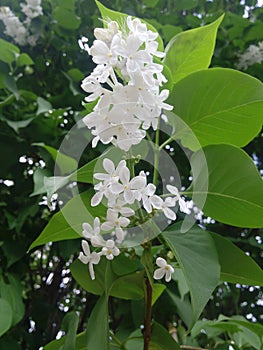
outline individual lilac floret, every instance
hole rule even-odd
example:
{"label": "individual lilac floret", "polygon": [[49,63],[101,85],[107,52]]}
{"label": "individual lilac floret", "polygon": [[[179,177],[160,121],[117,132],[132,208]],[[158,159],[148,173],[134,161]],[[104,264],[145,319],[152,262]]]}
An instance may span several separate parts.
{"label": "individual lilac floret", "polygon": [[174,274],[174,268],[170,265],[166,263],[168,262],[164,259],[160,257],[159,256],[156,260],[156,265],[160,267],[154,271],[154,279],[162,279],[165,275],[165,281],[168,282],[171,280],[171,276],[173,272]]}
{"label": "individual lilac floret", "polygon": [[80,252],[78,259],[84,264],[89,264],[89,270],[91,279],[93,280],[95,279],[95,275],[93,266],[94,264],[98,264],[100,260],[100,254],[95,252],[92,252],[91,254],[88,242],[84,240],[82,240],[82,246],[83,252]]}
{"label": "individual lilac floret", "polygon": [[107,240],[105,245],[102,249],[101,253],[103,254],[101,255],[105,255],[108,260],[113,260],[114,257],[119,255],[120,254],[120,250],[116,246],[114,241],[112,240]]}

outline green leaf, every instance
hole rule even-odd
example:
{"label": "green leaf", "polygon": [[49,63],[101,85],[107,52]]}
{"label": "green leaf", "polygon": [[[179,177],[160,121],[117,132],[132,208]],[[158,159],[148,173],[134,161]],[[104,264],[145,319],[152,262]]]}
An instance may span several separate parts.
{"label": "green leaf", "polygon": [[[54,340],[46,345],[44,346],[43,350],[65,350],[61,347],[64,345],[66,337],[63,337],[58,340]],[[79,350],[87,350],[86,343],[86,334],[84,331],[76,336],[76,349]]]}
{"label": "green leaf", "polygon": [[180,230],[181,226],[181,223],[177,223],[171,227],[171,231],[164,232],[163,236],[169,246],[173,252],[184,274],[188,286],[190,290],[191,300],[193,313],[192,326],[196,320],[197,320],[215,288],[219,284],[220,270],[220,266],[218,260],[217,252],[212,239],[210,235],[203,231],[196,231],[192,230],[182,234]]}
{"label": "green leaf", "polygon": [[183,321],[188,328],[190,328],[192,324],[193,315],[192,317],[192,315],[193,313],[190,301],[190,300],[186,295],[183,299],[171,291],[172,290],[167,289],[166,291],[169,296],[171,299],[176,309],[176,312]]}
{"label": "green leaf", "polygon": [[209,232],[213,239],[216,247],[221,267],[220,279],[227,282],[244,284],[248,285],[252,285],[263,286],[263,271],[250,256],[246,255],[243,251],[236,246],[229,240],[213,232]]}
{"label": "green leaf", "polygon": [[[108,20],[116,21],[119,25],[120,27],[124,27],[123,26],[126,21],[126,18],[129,16],[126,14],[111,10],[106,7],[99,2],[100,1],[95,0],[103,19],[107,21]],[[147,21],[140,19],[141,21],[142,22],[146,24],[148,29],[154,32],[158,32],[157,31],[151,24],[147,23]],[[161,38],[159,34],[157,38],[157,39],[159,46],[159,50],[162,51],[163,51],[163,43]]]}
{"label": "green leaf", "polygon": [[[144,278],[143,273],[137,273],[127,274],[120,277],[111,270],[108,274],[110,276],[111,280],[110,280],[107,293],[111,296],[127,300],[138,300],[144,298]],[[88,265],[85,265],[77,259],[71,264],[70,268],[72,275],[76,281],[80,284],[80,286],[90,293],[97,295],[102,295],[105,290],[105,278],[106,274],[107,260],[103,258],[98,265],[95,265],[94,268],[96,278],[93,281],[90,277]]]}
{"label": "green leaf", "polygon": [[11,326],[12,324],[12,310],[10,304],[4,299],[0,298],[0,311],[1,309],[0,316],[0,337],[5,333],[6,333]]}
{"label": "green leaf", "polygon": [[12,92],[16,99],[17,101],[19,98],[19,92],[17,87],[15,78],[13,76],[9,75],[7,76],[5,76],[4,81],[5,84],[7,89],[11,92]]}
{"label": "green leaf", "polygon": [[52,106],[50,102],[41,97],[38,97],[37,100],[38,108],[36,114],[37,115],[41,114],[42,113],[48,112],[48,111],[52,110]]}
{"label": "green leaf", "polygon": [[89,269],[88,265],[81,263],[79,259],[76,259],[70,266],[71,273],[73,277],[83,289],[95,295],[102,295],[104,292],[105,288],[104,284],[105,280],[106,259],[101,259],[99,264],[98,265],[94,265],[94,270],[96,278],[93,281],[90,276]]}
{"label": "green leaf", "polygon": [[28,55],[29,54],[23,53],[19,55],[17,61],[17,66],[33,65],[34,63],[30,56]]}
{"label": "green leaf", "polygon": [[150,7],[148,8],[153,8],[158,4],[159,0],[145,0],[144,2],[145,6]]}
{"label": "green leaf", "polygon": [[52,13],[52,17],[53,17],[55,21],[57,21],[58,25],[64,29],[69,30],[74,30],[78,29],[81,23],[81,19],[75,14],[75,0],[63,0],[62,2],[61,0],[59,6],[55,7]]}
{"label": "green leaf", "polygon": [[112,285],[109,292],[110,295],[115,297],[127,300],[139,300],[143,298],[144,296],[144,271],[136,273],[135,273],[124,276],[122,276],[115,280]]}
{"label": "green leaf", "polygon": [[55,162],[56,166],[58,166],[60,170],[63,175],[66,174],[73,172],[77,169],[78,163],[75,159],[69,156],[64,154],[52,147],[44,144],[45,143],[33,143],[32,145],[44,148],[52,157]]}
{"label": "green leaf", "polygon": [[172,279],[177,282],[179,291],[180,292],[181,300],[183,300],[185,296],[189,291],[189,288],[185,279],[185,277],[182,271],[182,270],[177,268],[176,270],[175,268],[175,272],[172,276]]}
{"label": "green leaf", "polygon": [[223,19],[223,15],[217,19],[217,20],[210,24],[202,27],[189,30],[178,34],[170,40],[165,50],[166,54],[164,62],[171,70],[174,82],[177,82],[189,74],[199,70],[204,69],[209,67],[214,50],[217,32],[219,26]]}
{"label": "green leaf", "polygon": [[173,112],[187,124],[188,128],[182,127],[176,131],[174,137],[182,140],[183,145],[193,150],[197,150],[196,144],[189,135],[195,134],[202,147],[211,144],[229,143],[240,147],[244,146],[248,143],[258,134],[261,129],[263,118],[262,112],[263,106],[263,84],[258,80],[246,74],[234,70],[222,68],[214,68],[193,73],[176,84],[168,102],[175,105]]}
{"label": "green leaf", "polygon": [[79,317],[76,312],[68,312],[70,313],[66,314],[62,322],[62,329],[67,332],[64,343],[63,350],[78,350],[76,347],[76,335],[79,321]]}
{"label": "green leaf", "polygon": [[37,246],[52,242],[71,239],[81,238],[82,230],[82,222],[88,222],[92,225],[95,216],[105,215],[106,208],[101,206],[94,208],[90,208],[90,203],[93,193],[92,191],[88,191],[76,196],[75,196],[57,213],[52,217],[46,226],[37,239],[33,242],[29,248],[29,251]]}
{"label": "green leaf", "polygon": [[132,259],[123,254],[120,254],[120,255],[114,258],[112,262],[112,269],[115,274],[119,276],[121,276],[129,274],[134,272],[138,269],[139,265],[139,264],[138,260]]}
{"label": "green leaf", "polygon": [[18,47],[2,39],[0,39],[0,50],[1,54],[0,57],[0,61],[2,61],[10,65],[10,64],[16,60],[19,55],[19,51],[20,52]]}
{"label": "green leaf", "polygon": [[19,133],[19,129],[21,128],[25,128],[26,127],[32,122],[33,118],[27,118],[29,119],[18,121],[12,121],[7,119],[5,120],[9,127],[10,127],[17,133]]}
{"label": "green leaf", "polygon": [[192,336],[195,337],[199,335],[202,329],[203,329],[209,334],[213,328],[215,329],[222,330],[218,334],[227,332],[229,335],[233,337],[237,344],[240,348],[244,346],[251,346],[256,349],[261,350],[261,347],[263,339],[263,326],[257,323],[253,323],[248,321],[242,316],[237,316],[227,317],[220,314],[218,320],[208,321],[210,320],[199,321],[193,329],[191,333]]}
{"label": "green leaf", "polygon": [[45,193],[46,191],[44,184],[44,178],[48,176],[50,174],[48,170],[39,168],[40,169],[36,169],[33,175],[34,186],[34,190],[33,191],[30,195],[30,197],[33,196]]}
{"label": "green leaf", "polygon": [[155,303],[166,289],[166,285],[159,283],[155,283],[153,284],[152,295],[152,305],[156,304]]}
{"label": "green leaf", "polygon": [[[9,95],[5,100],[1,100],[0,103],[0,108],[1,108],[8,105],[12,104],[14,102],[15,98],[13,94]],[[6,119],[5,117],[4,119]]]}
{"label": "green leaf", "polygon": [[88,321],[87,330],[87,349],[92,349],[109,350],[109,331],[108,308],[108,299],[104,293],[97,302],[93,309]]}
{"label": "green leaf", "polygon": [[150,343],[149,350],[178,350],[182,349],[180,347],[175,341],[166,329],[161,325],[156,322],[155,321],[152,327],[152,330]]}
{"label": "green leaf", "polygon": [[23,318],[25,310],[25,308],[22,297],[22,287],[20,283],[14,276],[10,275],[8,275],[8,282],[10,283],[5,283],[3,279],[0,280],[0,292],[1,298],[6,300],[9,304],[12,310],[11,314],[12,320],[12,325],[14,325],[18,323]]}
{"label": "green leaf", "polygon": [[[211,145],[205,147],[193,155],[191,159],[191,164],[192,168],[197,175],[193,178],[193,185],[199,190],[194,192],[194,202],[204,211],[205,215],[209,216],[221,222],[238,227],[263,227],[263,181],[253,161],[243,150],[231,145]],[[204,174],[208,171],[208,183],[203,180]],[[205,205],[201,207],[204,200],[204,195],[206,198]],[[202,160],[205,155],[205,162]],[[191,189],[189,192],[184,192],[191,194]]]}

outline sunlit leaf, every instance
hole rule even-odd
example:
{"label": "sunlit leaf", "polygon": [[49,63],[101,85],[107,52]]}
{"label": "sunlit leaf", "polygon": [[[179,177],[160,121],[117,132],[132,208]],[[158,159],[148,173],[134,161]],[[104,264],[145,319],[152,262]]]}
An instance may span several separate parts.
{"label": "sunlit leaf", "polygon": [[182,140],[184,146],[193,150],[197,150],[197,146],[193,139],[192,135],[195,135],[202,146],[213,144],[229,143],[240,147],[244,146],[248,143],[258,134],[261,129],[263,121],[262,108],[263,110],[263,84],[258,80],[248,75],[234,70],[222,68],[213,68],[196,72],[184,78],[175,85],[172,93],[168,100],[170,104],[174,105],[173,113],[183,120],[187,127],[182,126],[177,130],[175,130],[174,138]]}
{"label": "sunlit leaf", "polygon": [[172,38],[165,49],[166,55],[164,62],[170,69],[172,73],[173,81],[177,82],[189,74],[199,70],[204,69],[209,67],[214,50],[217,31],[220,24],[222,21],[223,15],[211,24],[179,33]]}
{"label": "sunlit leaf", "polygon": [[[193,180],[194,184],[198,190],[194,195],[197,206],[203,205],[204,196],[206,196],[206,200],[203,207],[201,207],[205,214],[221,222],[231,225],[241,227],[263,227],[263,181],[253,161],[243,150],[231,145],[211,145],[206,147],[194,154],[191,160],[191,165],[197,174]],[[208,170],[208,183],[204,183],[204,175]],[[191,190],[187,193],[193,194]],[[203,157],[205,155],[205,162]]]}

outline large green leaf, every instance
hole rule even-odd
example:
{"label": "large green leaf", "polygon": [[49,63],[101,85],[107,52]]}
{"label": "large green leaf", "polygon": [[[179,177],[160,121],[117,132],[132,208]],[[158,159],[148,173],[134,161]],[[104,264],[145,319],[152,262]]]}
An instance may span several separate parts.
{"label": "large green leaf", "polygon": [[[100,1],[95,0],[101,14],[104,20],[109,20],[116,21],[122,28],[126,20],[126,19],[128,16],[127,14],[121,13],[120,12],[111,10],[106,7],[99,2]],[[148,29],[154,32],[157,32],[157,30],[150,24],[146,21],[141,19],[142,22],[146,24]],[[162,52],[163,50],[163,43],[161,38],[160,35],[158,35],[157,39],[159,46],[159,48]]]}
{"label": "large green leaf", "polygon": [[237,283],[249,285],[254,285],[263,286],[263,271],[256,263],[253,259],[240,249],[236,246],[229,240],[215,233],[209,232],[213,239],[218,253],[219,260],[221,267],[221,280],[233,283]]}
{"label": "large green leaf", "polygon": [[105,215],[106,208],[100,205],[95,208],[90,207],[90,203],[93,193],[92,191],[88,191],[74,197],[57,213],[51,218],[47,225],[36,240],[32,243],[29,249],[30,250],[35,247],[50,242],[79,238],[81,237],[82,229],[82,222],[88,222],[92,225],[95,216]]}
{"label": "large green leaf", "polygon": [[114,281],[110,289],[109,294],[112,296],[123,299],[130,300],[139,300],[143,298],[144,296],[144,271],[140,272],[139,272],[119,277],[119,278]]}
{"label": "large green leaf", "polygon": [[11,326],[12,324],[12,310],[10,304],[4,299],[0,298],[0,311],[1,309],[0,316],[0,337],[5,333],[6,333]]}
{"label": "large green leaf", "polygon": [[[198,206],[202,205],[204,196],[206,196],[204,207],[201,207],[205,214],[217,220],[230,225],[241,227],[263,227],[263,181],[252,160],[243,150],[231,145],[208,145],[193,155],[191,159],[191,165],[196,175],[193,180],[194,185],[198,190],[193,193],[190,191],[185,193],[194,194],[194,200]],[[203,174],[208,171],[208,184],[203,182]],[[205,154],[205,162],[202,160]]]}
{"label": "large green leaf", "polygon": [[193,314],[191,324],[193,325],[198,318],[209,299],[213,291],[219,282],[220,270],[217,253],[213,240],[209,234],[203,231],[194,232],[192,231],[182,234],[180,230],[181,226],[181,223],[177,223],[171,227],[171,231],[164,232],[163,236],[169,246],[175,255],[184,275],[190,291]]}
{"label": "large green leaf", "polygon": [[234,70],[222,68],[214,68],[193,73],[176,84],[168,102],[174,105],[173,112],[187,124],[188,128],[182,126],[175,132],[174,137],[182,140],[183,145],[193,150],[197,149],[196,143],[188,136],[194,133],[202,146],[212,144],[229,143],[240,147],[244,146],[252,140],[259,132],[261,128],[263,120],[263,84],[258,80],[246,74]]}
{"label": "large green leaf", "polygon": [[[138,300],[144,297],[144,273],[136,273],[128,274],[120,276],[116,275],[112,270],[111,272],[111,282],[108,287],[108,294],[115,297],[127,300]],[[98,265],[95,265],[94,268],[96,278],[93,281],[90,277],[88,266],[83,264],[78,260],[76,260],[72,263],[70,267],[72,275],[80,285],[80,286],[86,290],[90,293],[97,295],[102,295],[105,290],[105,282],[107,262],[105,258],[103,258]]]}
{"label": "large green leaf", "polygon": [[165,49],[166,55],[164,62],[170,69],[172,73],[173,81],[177,82],[189,74],[199,70],[204,69],[209,67],[214,50],[217,32],[219,26],[222,21],[223,15],[211,24],[179,33],[172,38]]}
{"label": "large green leaf", "polygon": [[108,308],[108,299],[104,293],[99,299],[96,304],[92,311],[92,312],[88,321],[87,330],[87,349],[92,349],[109,350],[109,331]]}

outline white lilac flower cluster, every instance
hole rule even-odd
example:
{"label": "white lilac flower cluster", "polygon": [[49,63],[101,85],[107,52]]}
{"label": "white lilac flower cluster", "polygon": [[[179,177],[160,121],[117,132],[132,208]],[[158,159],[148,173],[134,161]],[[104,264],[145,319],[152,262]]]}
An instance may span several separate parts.
{"label": "white lilac flower cluster", "polygon": [[93,148],[100,141],[105,144],[111,143],[124,151],[128,151],[132,145],[138,144],[146,135],[146,130],[151,127],[156,131],[162,109],[171,110],[173,107],[164,102],[168,98],[169,91],[165,89],[161,90],[162,85],[167,81],[162,73],[163,65],[155,62],[156,58],[164,58],[164,53],[158,51],[157,33],[148,30],[146,25],[136,18],[128,17],[121,31],[117,22],[113,21],[106,23],[107,29],[96,28],[94,34],[96,39],[90,49],[87,43],[87,39],[83,38],[79,41],[81,48],[87,51],[97,65],[91,74],[83,80],[81,88],[91,95],[84,99],[88,102],[99,100],[92,113],[88,114],[82,121],[91,129],[94,136],[92,143]]}
{"label": "white lilac flower cluster", "polygon": [[[169,93],[162,85],[167,81],[163,73],[163,65],[158,63],[158,59],[164,57],[164,53],[158,51],[157,33],[148,30],[146,25],[139,20],[128,17],[121,27],[114,21],[105,22],[106,29],[95,28],[94,34],[96,39],[90,48],[86,37],[82,37],[79,41],[80,47],[91,55],[96,66],[92,73],[82,81],[82,88],[90,95],[84,99],[88,102],[95,102],[95,108],[83,120],[94,136],[91,147],[96,147],[99,140],[104,144],[111,143],[122,150],[129,151],[132,145],[139,144],[146,135],[146,131],[151,127],[156,130],[158,126],[158,122],[163,110],[171,110],[173,107],[164,102],[167,98]],[[98,206],[104,199],[107,210],[106,217],[102,222],[97,216],[94,220],[93,226],[88,223],[83,223],[82,239],[82,251],[78,257],[84,264],[88,264],[91,278],[95,279],[94,265],[98,264],[103,255],[110,261],[121,253],[117,245],[124,242],[130,227],[135,226],[139,216],[139,221],[143,222],[157,211],[162,211],[167,220],[176,221],[175,205],[179,206],[180,211],[189,214],[193,206],[191,201],[187,202],[181,197],[177,188],[171,185],[166,186],[169,194],[162,196],[156,195],[156,185],[147,182],[146,172],[142,171],[136,176],[132,174],[125,160],[121,160],[116,166],[111,159],[105,158],[103,162],[104,172],[94,173],[94,178],[97,182],[94,187],[95,193],[91,200],[91,206]],[[165,277],[166,282],[171,281],[171,275],[174,271],[173,267],[167,263],[165,259],[159,257],[156,261],[158,267],[153,275],[156,280]],[[91,253],[91,246],[95,249]]]}
{"label": "white lilac flower cluster", "polygon": [[258,43],[258,46],[254,45],[250,45],[247,49],[243,54],[239,55],[239,60],[236,66],[238,68],[236,69],[245,70],[250,66],[256,63],[260,63],[259,64],[263,61],[263,41]]}
{"label": "white lilac flower cluster", "polygon": [[[122,243],[125,238],[126,233],[125,229],[131,222],[129,218],[135,215],[135,211],[130,206],[137,202],[141,202],[144,209],[149,214],[156,210],[162,211],[167,218],[171,220],[176,220],[176,214],[172,209],[178,204],[181,212],[189,214],[190,210],[186,201],[181,197],[177,188],[171,185],[167,185],[167,189],[171,195],[163,200],[161,197],[155,194],[156,186],[151,183],[147,184],[147,180],[145,172],[141,171],[138,176],[132,178],[128,167],[125,160],[121,160],[116,167],[110,159],[106,158],[103,161],[103,167],[106,173],[94,173],[94,179],[101,181],[94,186],[96,192],[91,201],[91,206],[97,206],[105,197],[107,201],[107,208],[106,220],[102,224],[97,216],[95,219],[93,228],[89,223],[83,223],[83,230],[82,235],[86,240],[81,242],[84,254],[81,252],[79,258],[82,262],[89,265],[91,278],[95,278],[93,269],[93,265],[99,263],[101,255],[105,255],[107,259],[111,260],[120,253],[116,245],[118,243]],[[94,248],[103,248],[99,253],[94,252],[90,253],[88,240]],[[106,241],[102,238],[101,231],[111,234],[111,238]],[[155,278],[157,278],[161,274],[155,274]]]}
{"label": "white lilac flower cluster", "polygon": [[2,20],[5,26],[5,34],[13,38],[14,42],[22,46],[28,44],[34,46],[36,42],[39,37],[39,33],[30,33],[30,27],[32,19],[37,17],[43,15],[41,4],[41,0],[26,0],[26,3],[20,4],[22,12],[27,16],[23,22],[16,16],[8,6],[0,7],[0,20]]}

